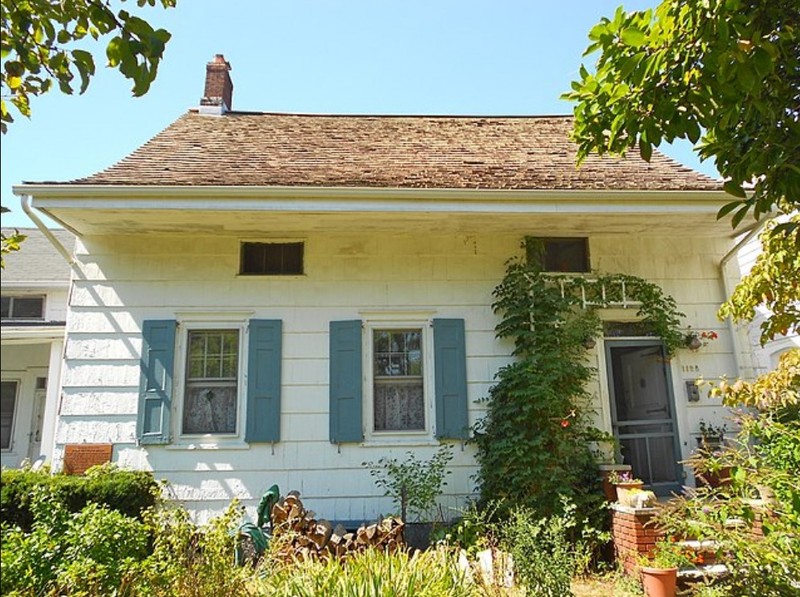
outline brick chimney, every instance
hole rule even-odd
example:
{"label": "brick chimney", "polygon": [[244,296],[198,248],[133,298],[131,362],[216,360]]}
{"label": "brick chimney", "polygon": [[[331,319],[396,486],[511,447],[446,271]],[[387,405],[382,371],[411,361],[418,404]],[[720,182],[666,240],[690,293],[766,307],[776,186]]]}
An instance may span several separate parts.
{"label": "brick chimney", "polygon": [[216,54],[212,61],[207,64],[204,94],[200,101],[200,114],[207,114],[220,115],[232,109],[232,99],[233,85],[229,73],[231,67],[222,54]]}

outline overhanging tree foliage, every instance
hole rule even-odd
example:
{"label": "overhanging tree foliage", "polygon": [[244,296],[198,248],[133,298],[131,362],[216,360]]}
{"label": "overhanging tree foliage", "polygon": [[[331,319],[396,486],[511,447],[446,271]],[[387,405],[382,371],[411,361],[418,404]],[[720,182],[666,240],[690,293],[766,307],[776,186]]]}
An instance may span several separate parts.
{"label": "overhanging tree foliage", "polygon": [[[604,18],[588,33],[591,43],[585,54],[600,52],[594,73],[581,66],[580,78],[563,97],[576,102],[574,139],[578,144],[581,159],[593,151],[619,153],[638,147],[641,156],[648,161],[653,147],[679,138],[701,143],[696,147],[702,159],[713,158],[719,172],[726,180],[725,189],[738,199],[721,208],[720,217],[733,212],[732,221],[735,228],[751,210],[756,219],[776,208],[787,213],[800,206],[800,3],[795,0],[707,0],[701,1],[665,0],[654,10],[626,12],[620,7],[612,19]],[[744,187],[752,184],[752,192],[745,193]]]}
{"label": "overhanging tree foliage", "polygon": [[[133,82],[133,94],[138,97],[146,93],[156,76],[170,33],[163,29],[155,29],[144,20],[122,9],[115,11],[108,0],[2,0],[2,100],[0,104],[2,133],[6,133],[8,124],[14,121],[6,99],[24,116],[29,117],[31,113],[30,98],[48,92],[55,82],[64,94],[73,94],[76,75],[80,78],[79,94],[86,90],[95,71],[95,63],[91,52],[75,45],[89,36],[97,40],[102,36],[113,35],[106,47],[108,66],[116,69]],[[164,8],[174,7],[177,0],[136,0],[138,6],[161,4]]]}

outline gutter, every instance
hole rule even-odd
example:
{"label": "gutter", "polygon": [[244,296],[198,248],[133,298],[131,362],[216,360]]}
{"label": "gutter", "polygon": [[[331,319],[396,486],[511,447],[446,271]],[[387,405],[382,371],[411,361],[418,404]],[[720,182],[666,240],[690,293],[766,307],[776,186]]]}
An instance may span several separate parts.
{"label": "gutter", "polygon": [[32,209],[30,205],[30,195],[26,194],[20,194],[20,201],[23,212],[33,221],[36,226],[66,261],[71,268],[74,268],[76,262],[71,252],[66,249],[41,220],[38,216]]}

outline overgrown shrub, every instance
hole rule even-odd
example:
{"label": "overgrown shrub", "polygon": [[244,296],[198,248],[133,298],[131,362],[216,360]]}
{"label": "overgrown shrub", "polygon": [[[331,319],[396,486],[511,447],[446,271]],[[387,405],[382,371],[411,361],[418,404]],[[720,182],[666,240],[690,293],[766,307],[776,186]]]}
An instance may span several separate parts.
{"label": "overgrown shrub", "polygon": [[16,527],[10,528],[4,522],[2,529],[2,574],[0,586],[3,595],[105,595],[114,594],[137,563],[146,557],[149,535],[144,523],[103,506],[89,504],[77,513],[68,511],[60,497],[56,496],[52,487],[41,486],[34,489],[30,498],[29,505],[33,519],[31,531],[27,533]]}
{"label": "overgrown shrub", "polygon": [[3,469],[1,474],[0,501],[0,520],[11,526],[18,526],[24,530],[31,530],[34,516],[31,511],[31,501],[36,489],[47,488],[51,496],[71,512],[79,512],[90,502],[105,506],[127,516],[141,519],[142,513],[157,502],[160,491],[158,484],[150,472],[120,469],[113,465],[104,465],[91,468],[84,476],[76,476],[60,474],[52,475],[46,470],[34,471],[30,469]]}
{"label": "overgrown shrub", "polygon": [[452,445],[442,445],[429,460],[419,460],[413,451],[407,451],[405,460],[399,461],[394,458],[381,457],[377,462],[363,462],[362,465],[368,468],[378,487],[384,489],[384,496],[391,497],[399,515],[406,522],[411,522],[408,518],[410,513],[414,522],[428,522],[432,520],[437,498],[441,495],[446,475],[452,473],[445,467],[453,457]]}
{"label": "overgrown shrub", "polygon": [[214,518],[206,525],[199,527],[192,522],[187,511],[178,505],[169,505],[147,513],[145,523],[152,537],[152,552],[148,557],[136,565],[126,580],[126,589],[130,595],[146,595],[152,597],[203,597],[211,595],[252,595],[252,569],[234,564],[235,531],[242,520],[243,510],[235,499],[222,515]]}
{"label": "overgrown shrub", "polygon": [[[702,487],[689,497],[673,501],[658,515],[658,523],[673,535],[712,540],[715,544],[718,558],[728,566],[729,574],[714,587],[717,594],[741,597],[774,597],[797,594],[800,589],[800,451],[800,350],[795,349],[783,355],[776,370],[762,376],[753,382],[719,383],[712,392],[721,396],[726,406],[743,406],[748,408],[738,414],[740,429],[731,445],[719,451],[698,454],[689,462],[699,472],[730,471],[729,480],[720,487]],[[754,533],[757,522],[761,523],[762,533]],[[752,498],[766,498],[761,502]]]}

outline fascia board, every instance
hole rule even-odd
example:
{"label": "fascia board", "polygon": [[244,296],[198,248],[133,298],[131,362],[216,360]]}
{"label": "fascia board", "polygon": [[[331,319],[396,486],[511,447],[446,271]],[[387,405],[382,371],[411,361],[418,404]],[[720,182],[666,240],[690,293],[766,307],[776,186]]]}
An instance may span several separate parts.
{"label": "fascia board", "polygon": [[35,207],[45,210],[64,208],[93,209],[149,209],[207,211],[286,211],[291,212],[314,211],[346,212],[361,211],[416,212],[420,211],[508,213],[563,212],[658,212],[679,210],[691,213],[715,211],[731,197],[723,191],[573,190],[512,190],[333,187],[147,186],[20,185],[13,187],[15,194],[33,196]]}

